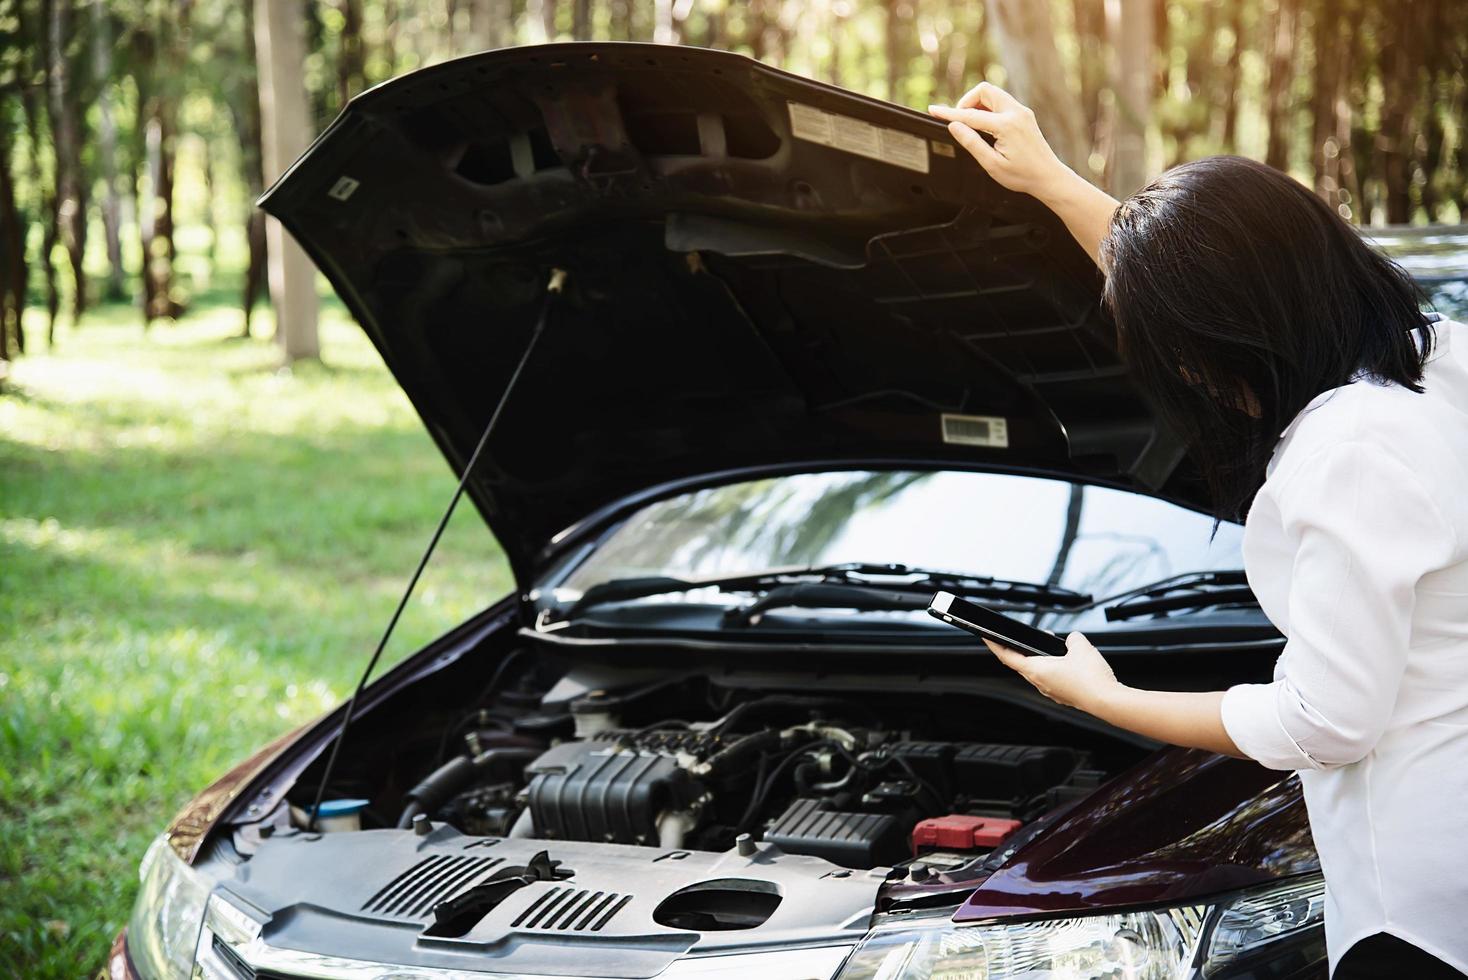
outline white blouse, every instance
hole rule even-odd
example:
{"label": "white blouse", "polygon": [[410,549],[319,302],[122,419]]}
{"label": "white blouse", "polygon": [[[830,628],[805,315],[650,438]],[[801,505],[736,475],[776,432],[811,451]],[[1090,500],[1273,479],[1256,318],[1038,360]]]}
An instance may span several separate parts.
{"label": "white blouse", "polygon": [[1468,973],[1468,335],[1462,325],[1439,319],[1421,393],[1363,378],[1315,397],[1284,432],[1247,518],[1243,552],[1248,580],[1265,613],[1288,639],[1270,684],[1237,685],[1225,692],[1222,724],[1241,751],[1269,768],[1298,771],[1327,886],[1325,929],[1331,970],[1355,941],[1387,931]]}

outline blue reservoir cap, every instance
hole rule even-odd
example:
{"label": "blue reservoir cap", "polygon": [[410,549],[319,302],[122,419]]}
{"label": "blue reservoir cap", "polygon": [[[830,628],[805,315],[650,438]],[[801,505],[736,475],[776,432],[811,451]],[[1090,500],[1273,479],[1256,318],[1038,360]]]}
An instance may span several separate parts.
{"label": "blue reservoir cap", "polygon": [[364,799],[337,799],[322,802],[319,809],[319,818],[325,818],[347,816],[359,813],[369,805],[369,801]]}

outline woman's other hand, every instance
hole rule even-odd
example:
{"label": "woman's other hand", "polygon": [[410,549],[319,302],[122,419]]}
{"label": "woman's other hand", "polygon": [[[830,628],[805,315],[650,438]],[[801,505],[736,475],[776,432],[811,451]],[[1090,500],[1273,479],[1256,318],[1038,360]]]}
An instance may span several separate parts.
{"label": "woman's other hand", "polygon": [[1066,638],[1067,653],[1060,657],[1026,655],[986,639],[985,643],[1000,661],[1021,675],[1046,697],[1058,703],[1092,713],[1120,686],[1110,666],[1092,643],[1082,633],[1072,632]]}
{"label": "woman's other hand", "polygon": [[[960,99],[957,106],[929,105],[928,112],[948,122],[948,129],[958,143],[965,148],[996,181],[1006,188],[1043,199],[1074,174],[1057,156],[1043,136],[1033,111],[1004,90],[989,82],[981,82]],[[994,138],[993,146],[982,137],[983,132]]]}
{"label": "woman's other hand", "polygon": [[1221,714],[1222,692],[1184,692],[1139,690],[1122,684],[1095,646],[1083,635],[1075,631],[1066,637],[1067,654],[1059,657],[1025,655],[987,639],[983,641],[999,660],[1022,676],[1052,701],[1086,712],[1114,726],[1164,742],[1242,758],[1242,754],[1223,726]]}

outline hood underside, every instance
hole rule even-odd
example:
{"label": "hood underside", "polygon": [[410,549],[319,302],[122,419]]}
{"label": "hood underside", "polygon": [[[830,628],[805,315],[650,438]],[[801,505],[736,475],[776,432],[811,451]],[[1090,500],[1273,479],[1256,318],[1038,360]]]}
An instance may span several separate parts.
{"label": "hood underside", "polygon": [[[1099,305],[1100,276],[1057,219],[1031,198],[1004,191],[950,141],[942,125],[918,113],[784,73],[727,52],[639,44],[566,44],[488,52],[386,82],[355,100],[262,202],[307,249],[374,342],[456,471],[468,460],[547,303],[545,327],[467,489],[524,579],[553,535],[598,509],[649,487],[733,469],[799,465],[990,466],[1039,469],[1123,482],[1182,499],[1173,474],[1181,456],[1125,376]],[[563,291],[547,293],[555,269],[566,272]]]}

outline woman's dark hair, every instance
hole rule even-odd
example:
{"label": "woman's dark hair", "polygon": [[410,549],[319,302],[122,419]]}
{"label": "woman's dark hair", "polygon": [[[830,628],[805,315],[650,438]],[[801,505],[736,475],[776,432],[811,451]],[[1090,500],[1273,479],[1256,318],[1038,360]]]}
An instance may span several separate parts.
{"label": "woman's dark hair", "polygon": [[1175,166],[1119,206],[1100,253],[1106,275],[1105,302],[1116,324],[1120,352],[1166,424],[1186,441],[1221,519],[1240,519],[1258,488],[1278,437],[1301,409],[1319,393],[1347,383],[1358,371],[1420,391],[1423,364],[1433,342],[1430,326],[1421,351],[1410,331],[1425,324],[1420,290],[1406,272],[1366,244],[1355,230],[1316,195],[1282,172],[1242,157],[1219,156]]}

